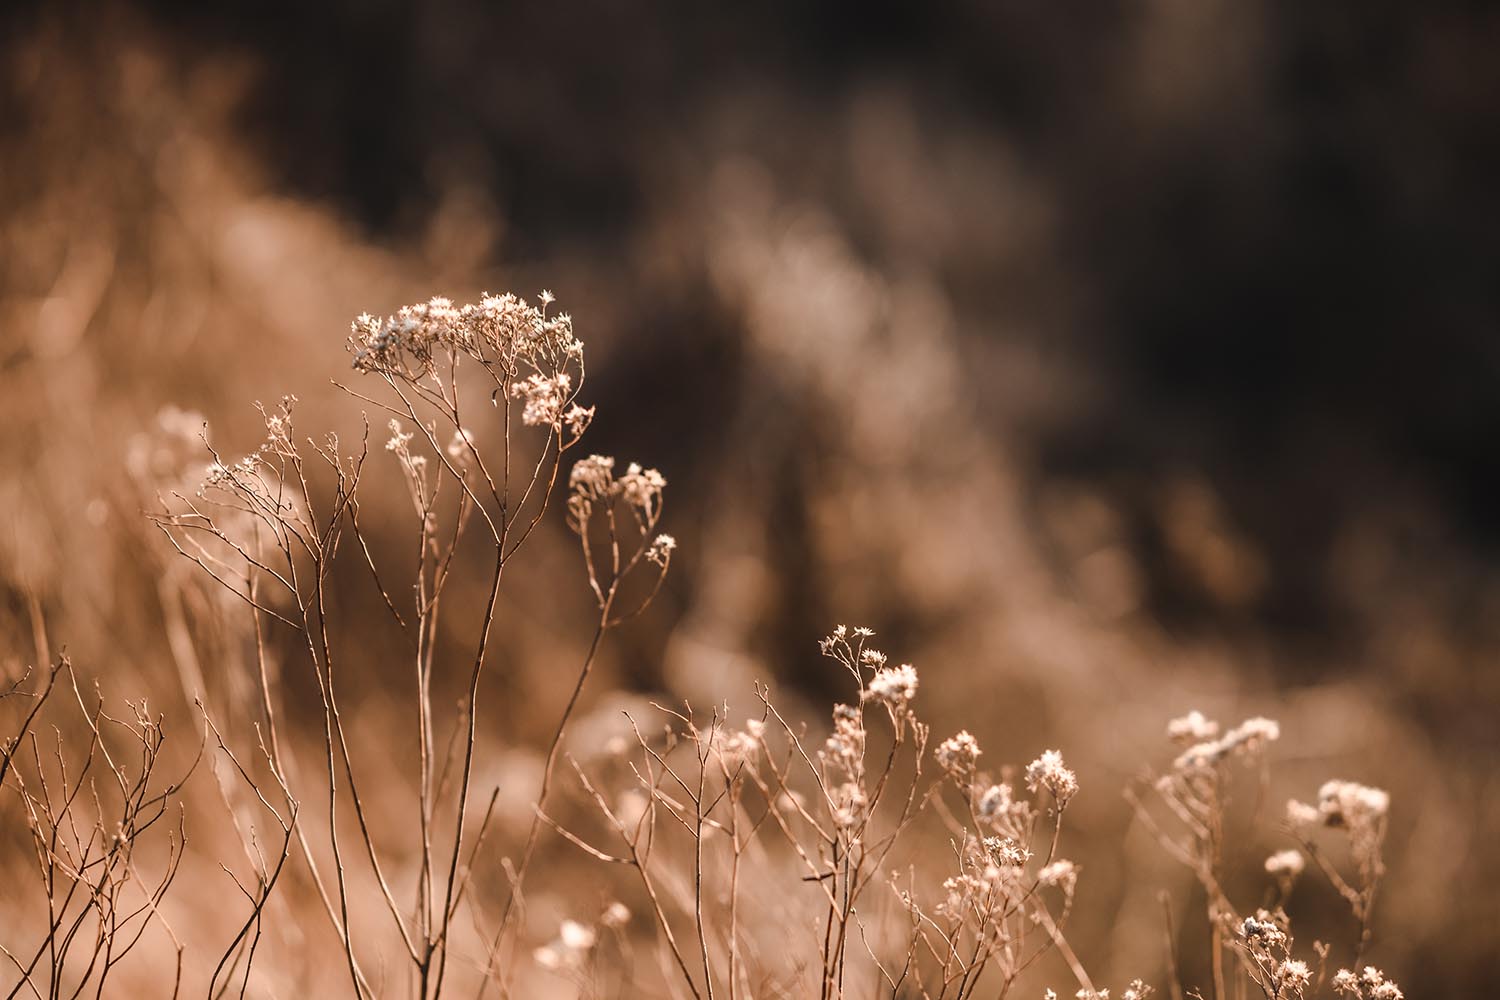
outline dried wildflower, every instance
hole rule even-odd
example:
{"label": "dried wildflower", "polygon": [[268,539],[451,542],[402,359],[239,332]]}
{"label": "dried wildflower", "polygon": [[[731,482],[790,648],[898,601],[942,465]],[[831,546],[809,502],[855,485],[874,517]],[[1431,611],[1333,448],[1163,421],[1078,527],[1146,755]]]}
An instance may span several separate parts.
{"label": "dried wildflower", "polygon": [[1367,966],[1358,976],[1352,970],[1342,969],[1331,979],[1331,985],[1336,993],[1357,998],[1361,1000],[1404,1000],[1404,994],[1394,982],[1386,979],[1381,971],[1372,966]]}
{"label": "dried wildflower", "polygon": [[389,420],[388,428],[392,433],[385,446],[385,450],[397,453],[406,449],[414,436],[414,432],[403,432],[402,425],[398,419]]}
{"label": "dried wildflower", "polygon": [[852,773],[863,757],[865,745],[865,731],[859,710],[848,705],[840,704],[833,709],[834,730],[820,755],[826,762],[839,766]]}
{"label": "dried wildflower", "polygon": [[528,426],[561,426],[563,406],[568,402],[572,387],[572,377],[562,372],[550,377],[535,373],[522,380],[511,383],[509,391],[511,398],[524,399],[522,422]]}
{"label": "dried wildflower", "polygon": [[895,707],[904,707],[914,698],[918,684],[918,677],[913,665],[904,664],[899,667],[879,669],[870,681],[867,690],[861,694],[865,700],[873,700]]}
{"label": "dried wildflower", "polygon": [[1300,994],[1312,981],[1312,973],[1305,961],[1292,959],[1284,960],[1277,970],[1276,976],[1278,985],[1284,990],[1291,990]]}
{"label": "dried wildflower", "polygon": [[592,948],[596,941],[596,932],[591,928],[572,920],[565,920],[560,925],[559,936],[564,945],[574,950],[581,951]]}
{"label": "dried wildflower", "polygon": [[1192,710],[1186,715],[1172,720],[1168,723],[1167,734],[1172,741],[1187,744],[1204,742],[1215,738],[1219,731],[1218,723],[1208,720],[1199,710]]}
{"label": "dried wildflower", "polygon": [[592,455],[575,463],[570,474],[569,484],[574,491],[595,499],[610,496],[615,488],[613,476],[614,458],[605,456]]}
{"label": "dried wildflower", "polygon": [[1230,750],[1246,753],[1254,753],[1262,749],[1266,743],[1278,740],[1280,735],[1279,725],[1276,721],[1262,717],[1254,717],[1243,722],[1224,736],[1223,741]]}
{"label": "dried wildflower", "polygon": [[575,441],[580,437],[591,423],[595,415],[596,408],[591,406],[586,408],[574,403],[563,415],[563,421]]}
{"label": "dried wildflower", "polygon": [[1287,802],[1286,811],[1286,818],[1288,825],[1297,830],[1305,829],[1321,824],[1323,817],[1319,810],[1315,807],[1294,799]]}
{"label": "dried wildflower", "polygon": [[620,477],[619,484],[626,501],[641,512],[649,522],[655,519],[662,491],[666,484],[665,478],[655,469],[645,469],[633,462],[624,475]]}
{"label": "dried wildflower", "polygon": [[645,555],[649,561],[665,569],[669,562],[672,553],[678,545],[672,535],[662,533],[656,536],[648,548]]}
{"label": "dried wildflower", "polygon": [[1299,850],[1290,849],[1274,853],[1266,859],[1264,865],[1266,872],[1279,878],[1294,879],[1301,875],[1305,868],[1305,858]]}
{"label": "dried wildflower", "polygon": [[386,450],[392,452],[397,458],[415,510],[419,518],[426,518],[430,512],[432,493],[429,483],[426,456],[412,453],[410,446],[416,433],[404,431],[401,422],[393,417],[387,426],[392,433],[385,446]]}
{"label": "dried wildflower", "polygon": [[[1173,763],[1173,770],[1187,775],[1200,774],[1212,768],[1232,755],[1252,755],[1262,750],[1266,744],[1279,738],[1279,724],[1272,720],[1255,716],[1218,739],[1203,739],[1187,748]],[[1173,733],[1173,726],[1178,726],[1178,734],[1185,739],[1192,727],[1188,721],[1192,719],[1192,714],[1169,725],[1169,733]],[[1206,723],[1197,727],[1203,735],[1218,727]]]}
{"label": "dried wildflower", "polygon": [[1153,988],[1147,985],[1140,979],[1134,979],[1122,993],[1121,1000],[1145,1000],[1155,992]]}
{"label": "dried wildflower", "polygon": [[1217,740],[1211,740],[1192,745],[1175,759],[1172,766],[1175,771],[1186,773],[1202,772],[1210,769],[1224,758],[1227,752],[1225,744]]}
{"label": "dried wildflower", "polygon": [[860,651],[860,661],[862,665],[873,668],[883,667],[887,663],[887,658],[886,654],[879,650],[871,648],[867,648]]}
{"label": "dried wildflower", "polygon": [[952,776],[961,776],[971,773],[981,752],[976,739],[965,729],[941,743],[935,753],[938,764]]}
{"label": "dried wildflower", "polygon": [[1390,802],[1389,794],[1383,790],[1351,782],[1334,780],[1326,782],[1319,791],[1318,813],[1323,824],[1344,830],[1348,836],[1352,854],[1367,883],[1379,878],[1383,870],[1381,854]]}
{"label": "dried wildflower", "polygon": [[[485,294],[478,303],[457,307],[447,298],[435,297],[427,302],[403,307],[385,319],[363,313],[352,322],[349,342],[353,367],[360,372],[407,377],[424,375],[432,369],[435,355],[442,350],[465,355],[509,373],[524,365],[536,369],[557,369],[564,364],[582,362],[582,344],[574,337],[571,318],[563,313],[553,318],[510,293],[498,296]],[[548,293],[543,298],[544,305],[553,301]]]}
{"label": "dried wildflower", "polygon": [[832,817],[835,824],[842,829],[848,829],[859,826],[866,813],[868,806],[868,799],[864,789],[854,782],[847,782],[831,790]]}
{"label": "dried wildflower", "polygon": [[1389,810],[1389,794],[1383,790],[1346,781],[1332,780],[1325,783],[1319,790],[1319,811],[1326,825],[1333,826],[1345,826],[1352,829],[1372,824],[1384,818]]}
{"label": "dried wildflower", "polygon": [[612,499],[619,494],[621,486],[613,473],[615,458],[595,454],[575,463],[569,475],[570,494],[567,503],[569,525],[580,534],[584,533],[586,524],[592,514],[594,502]]}
{"label": "dried wildflower", "polygon": [[1073,893],[1079,871],[1078,865],[1068,860],[1058,860],[1042,868],[1036,876],[1040,885],[1061,887],[1069,896]]}
{"label": "dried wildflower", "polygon": [[1079,787],[1076,775],[1065,766],[1061,753],[1056,750],[1049,750],[1044,752],[1026,768],[1026,777],[1028,788],[1034,792],[1044,788],[1052,794],[1057,803],[1058,808],[1063,808],[1077,792]]}
{"label": "dried wildflower", "polygon": [[629,910],[622,902],[614,901],[606,908],[599,921],[602,926],[615,929],[625,926],[628,922],[631,915]]}
{"label": "dried wildflower", "polygon": [[265,488],[260,476],[260,472],[266,464],[258,451],[246,456],[232,466],[217,460],[209,465],[205,471],[205,477],[199,491],[200,495],[205,491],[216,489],[235,489],[249,494],[261,495],[265,493]]}
{"label": "dried wildflower", "polygon": [[560,925],[557,940],[534,950],[533,957],[538,964],[549,970],[572,969],[579,967],[598,940],[595,929],[566,918]]}
{"label": "dried wildflower", "polygon": [[1241,936],[1249,943],[1261,949],[1284,949],[1290,941],[1282,924],[1283,919],[1279,913],[1274,915],[1263,909],[1257,911],[1255,915],[1244,918],[1239,929]]}
{"label": "dried wildflower", "polygon": [[980,795],[976,807],[978,815],[982,818],[988,820],[993,819],[1008,810],[1012,803],[1012,790],[1008,784],[989,785]]}
{"label": "dried wildflower", "polygon": [[1011,837],[986,837],[982,842],[989,859],[1002,866],[1018,868],[1025,865],[1031,854]]}
{"label": "dried wildflower", "polygon": [[746,732],[729,732],[714,739],[713,747],[726,767],[731,768],[743,765],[754,765],[762,742],[753,734]]}

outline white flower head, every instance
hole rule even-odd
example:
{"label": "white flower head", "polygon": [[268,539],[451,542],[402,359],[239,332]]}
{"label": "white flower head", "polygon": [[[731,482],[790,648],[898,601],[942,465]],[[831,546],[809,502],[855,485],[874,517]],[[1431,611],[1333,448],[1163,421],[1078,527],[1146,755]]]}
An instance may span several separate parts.
{"label": "white flower head", "polygon": [[677,544],[674,537],[668,534],[658,534],[651,543],[646,552],[646,558],[651,562],[665,569]]}
{"label": "white flower head", "polygon": [[1293,799],[1287,801],[1286,812],[1287,824],[1296,830],[1302,830],[1319,825],[1323,819],[1322,814],[1318,808],[1298,800]]}
{"label": "white flower head", "polygon": [[565,947],[575,951],[585,951],[593,947],[597,939],[594,929],[571,919],[563,920],[559,929],[559,938]]}
{"label": "white flower head", "polygon": [[1312,971],[1304,961],[1292,959],[1283,961],[1277,971],[1277,979],[1280,986],[1284,989],[1288,989],[1300,994],[1312,981]]}
{"label": "white flower head", "polygon": [[1167,736],[1175,742],[1187,744],[1204,742],[1215,738],[1219,731],[1218,723],[1207,719],[1201,712],[1195,709],[1185,715],[1170,721],[1167,727]]}
{"label": "white flower head", "polygon": [[1079,870],[1076,864],[1068,860],[1058,860],[1042,868],[1037,875],[1039,883],[1044,886],[1055,886],[1063,888],[1068,894],[1073,893]]}
{"label": "white flower head", "polygon": [[655,469],[643,469],[638,463],[631,463],[619,481],[625,500],[638,509],[649,519],[653,518],[659,506],[661,494],[667,482],[660,472]]}
{"label": "white flower head", "polygon": [[1026,768],[1026,778],[1028,787],[1033,793],[1043,788],[1053,795],[1060,809],[1077,793],[1079,787],[1076,775],[1065,766],[1061,753],[1056,750],[1049,750],[1044,752]]}
{"label": "white flower head", "polygon": [[944,741],[936,750],[935,756],[940,766],[951,775],[961,776],[972,771],[981,753],[977,740],[965,729]]}
{"label": "white flower head", "polygon": [[1319,790],[1319,810],[1326,825],[1355,828],[1370,825],[1384,818],[1389,810],[1390,798],[1386,791],[1352,782],[1332,780],[1325,783]]}
{"label": "white flower head", "polygon": [[1301,875],[1305,869],[1306,863],[1304,856],[1300,851],[1292,849],[1277,852],[1269,856],[1265,861],[1264,866],[1267,873],[1279,878],[1294,879]]}
{"label": "white flower head", "polygon": [[914,697],[918,686],[918,676],[913,666],[908,663],[894,668],[884,667],[878,670],[870,681],[867,689],[861,696],[866,700],[872,700],[895,707],[903,707],[909,704]]}

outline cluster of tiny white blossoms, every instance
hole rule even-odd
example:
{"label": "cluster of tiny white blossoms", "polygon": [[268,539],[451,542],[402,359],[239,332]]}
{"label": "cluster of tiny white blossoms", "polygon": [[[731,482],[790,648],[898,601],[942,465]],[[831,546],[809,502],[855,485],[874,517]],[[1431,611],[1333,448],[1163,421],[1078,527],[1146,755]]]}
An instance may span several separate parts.
{"label": "cluster of tiny white blossoms", "polygon": [[651,562],[663,568],[667,566],[670,560],[671,554],[677,548],[677,542],[672,535],[663,533],[656,536],[646,550],[646,558]]}
{"label": "cluster of tiny white blossoms", "polygon": [[1284,949],[1290,941],[1284,926],[1285,922],[1284,915],[1259,909],[1255,915],[1245,917],[1240,926],[1241,936],[1247,941],[1268,949]]}
{"label": "cluster of tiny white blossoms", "polygon": [[1251,756],[1263,750],[1265,745],[1278,739],[1280,735],[1279,723],[1261,716],[1249,719],[1220,737],[1214,738],[1219,726],[1195,711],[1169,722],[1167,730],[1168,737],[1180,743],[1195,739],[1174,761],[1173,768],[1178,772],[1187,774],[1205,772],[1232,756]]}
{"label": "cluster of tiny white blossoms", "polygon": [[209,490],[227,488],[248,489],[253,492],[259,492],[262,485],[259,473],[265,464],[258,450],[247,455],[235,463],[229,464],[217,459],[210,463],[206,468],[203,482],[200,489],[200,495]]}
{"label": "cluster of tiny white blossoms", "polygon": [[548,317],[544,308],[554,300],[548,291],[541,294],[542,308],[538,308],[512,294],[484,295],[478,303],[457,307],[447,298],[435,297],[425,303],[401,307],[394,315],[382,318],[362,313],[351,325],[350,347],[353,367],[358,371],[408,377],[430,373],[438,350],[448,350],[513,373],[524,365],[540,370],[555,370],[582,359],[582,343],[574,336],[571,318],[565,314]]}
{"label": "cluster of tiny white blossoms", "polygon": [[1065,766],[1061,752],[1056,750],[1046,750],[1026,768],[1026,779],[1029,790],[1035,792],[1042,788],[1051,793],[1059,810],[1064,807],[1078,791],[1079,787],[1076,775]]}
{"label": "cluster of tiny white blossoms", "polygon": [[665,478],[655,469],[644,469],[636,463],[631,463],[619,481],[621,491],[626,501],[643,512],[649,512],[659,503],[662,491],[666,484]]}
{"label": "cluster of tiny white blossoms", "polygon": [[[596,503],[622,498],[642,524],[654,524],[660,515],[663,491],[668,482],[657,469],[643,469],[639,464],[631,463],[623,474],[615,477],[615,460],[609,456],[592,455],[574,464],[569,477],[570,494],[568,502],[569,518],[576,528],[588,520]],[[665,535],[660,554],[664,555],[675,548],[675,540]]]}
{"label": "cluster of tiny white blossoms", "polygon": [[1314,976],[1306,962],[1291,956],[1292,942],[1287,915],[1281,909],[1271,912],[1260,908],[1253,916],[1245,917],[1238,927],[1238,943],[1244,949],[1253,967],[1251,972],[1266,994],[1285,1000],[1303,1000]]}
{"label": "cluster of tiny white blossoms", "polygon": [[919,682],[917,671],[913,665],[888,666],[888,656],[880,650],[866,645],[866,640],[875,635],[872,630],[862,627],[850,628],[839,624],[832,633],[820,641],[820,651],[843,666],[860,684],[860,699],[862,704],[878,704],[887,707],[898,730],[904,732],[906,723],[912,718],[911,703],[915,698]]}
{"label": "cluster of tiny white blossoms", "polygon": [[1336,993],[1360,1000],[1404,1000],[1404,995],[1396,983],[1387,979],[1380,970],[1372,966],[1366,966],[1360,974],[1347,969],[1340,969],[1331,980],[1331,986]]}
{"label": "cluster of tiny white blossoms", "polygon": [[572,378],[567,372],[560,372],[550,376],[534,373],[521,380],[512,382],[509,388],[510,398],[523,400],[522,423],[528,426],[559,426],[566,421],[574,438],[581,434],[593,417],[593,408],[586,409],[576,404],[565,410],[571,400]]}
{"label": "cluster of tiny white blossoms", "polygon": [[744,730],[710,730],[708,738],[711,749],[729,770],[744,766],[754,767],[764,740],[764,720],[749,719]]}
{"label": "cluster of tiny white blossoms", "polygon": [[840,830],[852,830],[862,825],[868,811],[869,799],[863,785],[856,781],[850,780],[831,789],[830,800],[833,822]]}
{"label": "cluster of tiny white blossoms", "polygon": [[1286,809],[1287,823],[1297,832],[1320,826],[1343,828],[1356,840],[1372,838],[1377,839],[1382,835],[1390,803],[1389,794],[1384,790],[1343,780],[1329,780],[1320,788],[1318,805],[1314,806],[1295,799],[1288,801]]}
{"label": "cluster of tiny white blossoms", "polygon": [[977,741],[966,729],[941,742],[935,753],[935,757],[940,766],[953,777],[967,776],[974,771],[978,757],[982,754]]}
{"label": "cluster of tiny white blossoms", "polygon": [[840,655],[840,649],[848,650],[852,648],[849,643],[851,635],[861,651],[859,655],[863,655],[862,641],[873,636],[875,631],[866,627],[856,627],[852,629],[845,625],[841,624],[835,627],[832,633],[819,641],[820,650],[824,655],[836,658],[842,661],[844,657]]}
{"label": "cluster of tiny white blossoms", "polygon": [[428,461],[426,456],[412,451],[410,446],[416,432],[404,431],[400,421],[392,417],[388,425],[391,435],[384,447],[396,456],[418,517],[427,518],[431,512],[433,498],[428,479]]}
{"label": "cluster of tiny white blossoms", "polygon": [[1294,996],[1301,996],[1303,992],[1311,983],[1312,973],[1306,962],[1296,959],[1286,959],[1276,970],[1276,982],[1283,995]]}
{"label": "cluster of tiny white blossoms", "polygon": [[1318,811],[1326,825],[1354,828],[1370,825],[1383,820],[1388,813],[1390,801],[1389,794],[1384,790],[1348,781],[1330,780],[1320,787]]}
{"label": "cluster of tiny white blossoms", "polygon": [[1280,879],[1294,880],[1304,872],[1306,863],[1304,855],[1296,849],[1289,849],[1274,853],[1267,858],[1264,864],[1265,872]]}
{"label": "cluster of tiny white blossoms", "polygon": [[865,747],[865,728],[859,710],[847,704],[836,704],[832,712],[833,730],[819,754],[825,763],[852,772],[858,767],[863,758]]}
{"label": "cluster of tiny white blossoms", "polygon": [[[1141,979],[1135,979],[1121,993],[1120,1000],[1145,1000],[1155,992],[1153,988],[1147,985]],[[1110,1000],[1111,993],[1109,989],[1098,989],[1082,988],[1075,993],[1075,1000]],[[1058,995],[1053,989],[1047,989],[1044,994],[1045,1000],[1058,1000]]]}
{"label": "cluster of tiny white blossoms", "polygon": [[1070,860],[1062,859],[1047,865],[1040,869],[1037,875],[1038,882],[1043,886],[1058,887],[1062,889],[1066,896],[1071,897],[1075,888],[1079,873],[1079,866]]}
{"label": "cluster of tiny white blossoms", "polygon": [[1013,837],[1021,838],[1032,827],[1036,812],[1029,802],[1015,797],[1011,785],[1003,782],[995,784],[976,783],[970,794],[977,819],[992,829]]}
{"label": "cluster of tiny white blossoms", "polygon": [[553,941],[534,950],[533,957],[539,966],[550,970],[575,969],[581,966],[597,943],[596,929],[567,918],[560,925],[558,935]]}
{"label": "cluster of tiny white blossoms", "polygon": [[[565,919],[561,923],[556,937],[549,943],[533,950],[533,957],[539,966],[552,971],[567,972],[581,968],[597,945],[599,936],[597,928],[571,919]],[[613,901],[607,905],[598,918],[598,926],[618,933],[630,922],[631,912],[622,902]]]}
{"label": "cluster of tiny white blossoms", "polygon": [[1292,834],[1305,841],[1316,827],[1326,827],[1342,830],[1347,836],[1351,854],[1366,885],[1371,887],[1385,871],[1381,857],[1390,804],[1390,795],[1384,790],[1344,780],[1329,780],[1319,789],[1318,804],[1314,806],[1294,799],[1287,802],[1286,819]]}
{"label": "cluster of tiny white blossoms", "polygon": [[1172,720],[1168,723],[1167,730],[1168,737],[1175,742],[1187,745],[1204,742],[1214,739],[1218,735],[1220,727],[1217,722],[1208,719],[1198,710],[1194,709],[1183,716]]}
{"label": "cluster of tiny white blossoms", "polygon": [[[262,444],[237,462],[227,463],[217,456],[204,470],[204,478],[198,490],[199,497],[215,490],[236,493],[248,498],[255,498],[261,506],[271,499],[274,489],[271,482],[279,478],[278,470],[272,466],[277,460],[295,457],[292,412],[297,401],[295,396],[282,396],[275,408],[270,409],[257,402],[268,434]],[[279,501],[289,504],[289,500],[283,497]]]}
{"label": "cluster of tiny white blossoms", "polygon": [[1032,856],[1026,848],[1011,838],[991,836],[980,839],[967,839],[962,855],[959,873],[944,880],[942,887],[947,895],[933,908],[936,914],[960,922],[979,914],[1000,912],[1019,903],[1027,894],[1023,879],[1025,866]]}
{"label": "cluster of tiny white blossoms", "polygon": [[883,667],[877,670],[862,695],[865,700],[875,701],[895,707],[904,707],[910,703],[915,696],[918,685],[918,675],[912,664],[903,664],[898,667]]}

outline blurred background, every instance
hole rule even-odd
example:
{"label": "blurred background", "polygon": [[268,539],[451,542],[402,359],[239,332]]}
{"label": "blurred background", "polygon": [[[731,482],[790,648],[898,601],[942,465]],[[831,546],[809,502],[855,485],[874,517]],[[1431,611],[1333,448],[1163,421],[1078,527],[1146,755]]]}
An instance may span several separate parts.
{"label": "blurred background", "polygon": [[[147,683],[173,674],[168,560],[139,513],[166,407],[203,414],[226,454],[250,450],[263,436],[252,403],[295,392],[303,431],[350,424],[343,340],[350,318],[432,296],[553,289],[589,349],[590,450],[658,466],[670,482],[664,526],[681,544],[663,600],[610,645],[589,708],[660,693],[751,709],[751,683],[764,678],[818,719],[844,690],[815,643],[837,621],[874,626],[884,649],[922,671],[921,703],[938,736],[966,726],[998,763],[1060,745],[1084,782],[1073,833],[1084,869],[1076,944],[1104,983],[1160,970],[1160,883],[1189,906],[1191,886],[1133,822],[1118,789],[1145,764],[1165,762],[1164,723],[1194,706],[1228,724],[1257,713],[1281,720],[1273,803],[1337,776],[1390,788],[1395,804],[1373,957],[1414,996],[1486,996],[1499,975],[1500,795],[1500,455],[1500,246],[1500,15],[1487,5],[1166,0],[1080,5],[1011,2],[670,4],[258,0],[216,3],[8,4],[0,18],[0,654],[6,677],[36,659],[43,636],[122,698],[150,689],[169,714],[191,703]],[[529,774],[585,640],[590,606],[560,515],[537,542],[534,573],[505,594],[504,662],[485,690],[494,773]],[[1291,915],[1347,940],[1333,891],[1310,886]],[[386,716],[375,655],[354,696],[374,731]],[[1287,846],[1269,835],[1243,858],[1250,887],[1264,847]]]}

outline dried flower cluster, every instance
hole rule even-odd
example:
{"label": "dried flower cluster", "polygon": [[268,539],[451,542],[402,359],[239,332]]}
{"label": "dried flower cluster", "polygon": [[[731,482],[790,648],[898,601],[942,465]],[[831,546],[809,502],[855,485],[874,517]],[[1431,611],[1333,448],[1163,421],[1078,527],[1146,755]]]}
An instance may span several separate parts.
{"label": "dried flower cluster", "polygon": [[[380,410],[389,460],[366,467],[369,428],[352,455],[334,438],[298,439],[290,397],[262,412],[267,437],[247,458],[227,463],[215,452],[201,488],[172,496],[159,527],[247,621],[220,627],[253,653],[251,726],[218,728],[228,697],[209,698],[203,714],[215,779],[246,859],[225,867],[246,912],[209,978],[208,995],[248,994],[263,927],[288,870],[321,903],[353,996],[370,999],[402,979],[423,1000],[461,989],[524,997],[537,977],[560,976],[580,995],[758,996],[1000,998],[1040,987],[1044,956],[1055,956],[1076,1000],[1111,1000],[1067,940],[1075,907],[1088,896],[1086,872],[1064,852],[1066,816],[1083,791],[1060,749],[1043,749],[1024,767],[994,767],[969,729],[930,745],[918,668],[875,647],[873,629],[838,625],[818,646],[847,689],[829,713],[802,722],[760,686],[752,717],[732,724],[728,705],[655,707],[654,724],[632,709],[604,752],[574,760],[567,739],[606,635],[652,606],[678,546],[660,527],[667,481],[659,471],[598,454],[564,462],[596,415],[577,401],[584,380],[583,347],[544,291],[537,307],[508,294],[460,307],[442,298],[354,322],[348,347],[379,397],[345,391]],[[1344,780],[1324,783],[1313,804],[1288,802],[1285,829],[1296,843],[1263,859],[1268,891],[1251,909],[1229,898],[1230,800],[1245,769],[1266,775],[1279,724],[1258,716],[1229,729],[1193,710],[1166,725],[1172,762],[1127,790],[1143,826],[1197,878],[1205,899],[1213,983],[1185,990],[1171,961],[1171,995],[1311,1000],[1322,990],[1361,1000],[1401,1000],[1401,989],[1365,963],[1391,799],[1384,791]],[[163,728],[141,705],[121,724],[71,686],[91,738],[82,764],[41,752],[36,719],[66,665],[60,664],[0,752],[0,782],[21,805],[53,929],[8,958],[34,996],[97,992],[158,911],[181,858],[182,832],[162,822],[182,783],[154,784]],[[492,655],[502,579],[559,491],[598,613],[565,703],[544,708],[555,719],[533,799],[503,857],[493,845],[501,785],[480,789],[480,680]],[[336,628],[335,563],[351,557],[409,652],[410,686],[400,693],[413,729],[378,767],[351,754],[344,679],[361,629]],[[1285,906],[1311,864],[1344,896],[1360,928],[1348,967],[1324,976],[1332,945],[1300,949]],[[540,850],[578,851],[624,882],[551,911],[526,909]],[[398,586],[363,524],[361,500],[383,483],[418,516],[401,522],[417,556]],[[460,552],[488,555],[488,599],[444,600]],[[322,742],[298,740],[283,731],[287,691],[310,692]],[[378,829],[366,800],[376,782],[383,797],[407,796],[404,829]],[[153,878],[135,847],[155,827],[166,836],[151,855]],[[1144,1000],[1155,991],[1139,978],[1116,990],[1118,1000]],[[186,440],[202,422],[174,414],[163,428]],[[129,742],[134,769],[111,755],[110,726]],[[90,767],[121,795],[83,795]],[[282,683],[282,671],[303,670],[300,687]]]}
{"label": "dried flower cluster", "polygon": [[351,325],[350,347],[354,366],[358,371],[385,374],[405,379],[431,374],[444,352],[459,352],[487,366],[514,373],[519,366],[559,369],[566,361],[582,359],[583,345],[574,335],[571,317],[564,313],[549,318],[544,311],[554,300],[550,292],[542,291],[540,309],[512,294],[484,295],[478,303],[457,307],[447,298],[435,297],[427,302],[406,306],[384,319],[362,313]]}
{"label": "dried flower cluster", "polygon": [[[1168,852],[1195,873],[1205,892],[1212,939],[1215,995],[1223,996],[1227,981],[1223,955],[1235,956],[1244,975],[1270,1000],[1302,1000],[1314,996],[1329,947],[1315,942],[1316,965],[1298,957],[1284,905],[1311,858],[1346,899],[1361,928],[1355,948],[1356,964],[1370,943],[1370,917],[1376,888],[1383,870],[1379,856],[1389,798],[1381,791],[1338,780],[1324,784],[1317,808],[1292,800],[1287,807],[1287,830],[1299,840],[1300,848],[1277,851],[1264,860],[1264,870],[1276,883],[1277,906],[1241,916],[1223,888],[1227,806],[1232,782],[1231,763],[1238,761],[1261,767],[1264,780],[1266,748],[1281,736],[1278,723],[1261,717],[1249,719],[1220,737],[1218,724],[1195,711],[1168,723],[1167,738],[1180,745],[1187,744],[1166,774],[1128,789],[1127,795],[1141,820]],[[1348,880],[1306,836],[1317,826],[1339,827],[1348,831],[1358,876]],[[1162,818],[1145,799],[1142,789],[1149,789],[1166,813]]]}
{"label": "dried flower cluster", "polygon": [[[292,399],[264,413],[267,439],[253,454],[231,465],[214,454],[207,478],[195,498],[175,494],[158,522],[173,546],[243,604],[254,627],[263,736],[259,772],[239,766],[235,749],[221,739],[219,747],[284,832],[282,863],[295,851],[342,946],[350,986],[359,998],[378,993],[370,970],[384,960],[347,920],[348,901],[363,876],[345,863],[351,848],[362,857],[409,964],[415,989],[424,999],[439,996],[451,974],[449,959],[461,906],[474,907],[474,925],[494,928],[464,946],[482,957],[484,979],[509,994],[516,969],[524,888],[564,734],[605,633],[647,607],[662,584],[676,542],[656,532],[666,481],[658,472],[632,465],[616,478],[613,459],[595,456],[576,464],[568,477],[568,517],[582,539],[585,565],[601,609],[596,632],[548,752],[536,818],[510,874],[510,889],[494,922],[483,918],[471,875],[490,828],[499,788],[477,816],[472,798],[478,726],[473,708],[487,661],[504,569],[536,528],[562,474],[563,458],[590,425],[596,411],[576,402],[584,380],[583,349],[566,314],[548,315],[551,293],[542,293],[540,307],[506,294],[459,307],[443,297],[403,308],[382,320],[365,314],[353,322],[349,344],[355,370],[385,383],[386,399],[344,390],[387,414],[389,451],[416,515],[416,576],[409,586],[391,588],[359,521],[367,447],[347,456],[336,439],[299,441],[292,424]],[[411,651],[414,702],[412,834],[418,846],[415,896],[398,902],[387,871],[393,860],[372,832],[361,789],[372,778],[349,754],[336,664],[346,660],[324,590],[346,535]],[[292,745],[280,735],[265,636],[280,627],[298,636],[323,714],[326,841],[295,818],[300,798],[318,789],[303,784],[311,770],[294,766]],[[449,624],[442,614],[456,554],[474,524],[482,525],[493,556],[488,598],[473,621]],[[219,969],[248,984],[260,924],[281,864],[255,864],[257,889],[245,889],[252,913]],[[468,644],[466,694],[444,719],[433,696],[441,622],[445,634]],[[554,942],[531,952],[537,963],[578,972],[594,948],[594,930],[567,922]],[[650,566],[649,581],[622,613],[616,599],[639,566]],[[629,919],[622,907],[606,911],[601,924],[618,928]],[[514,425],[548,430],[541,439],[512,435]],[[246,826],[246,854],[260,858],[260,845]],[[342,812],[353,809],[353,843]],[[444,756],[435,737],[449,732]]]}

